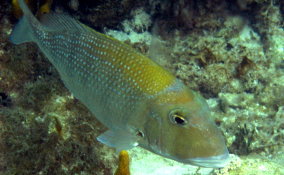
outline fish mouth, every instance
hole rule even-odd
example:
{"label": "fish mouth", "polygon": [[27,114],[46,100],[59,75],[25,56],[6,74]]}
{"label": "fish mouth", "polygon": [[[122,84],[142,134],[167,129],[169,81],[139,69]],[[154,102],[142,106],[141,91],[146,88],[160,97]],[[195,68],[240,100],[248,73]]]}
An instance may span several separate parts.
{"label": "fish mouth", "polygon": [[229,162],[230,158],[229,153],[227,150],[225,153],[220,155],[202,158],[195,158],[187,159],[189,163],[194,165],[209,168],[222,168],[226,166]]}

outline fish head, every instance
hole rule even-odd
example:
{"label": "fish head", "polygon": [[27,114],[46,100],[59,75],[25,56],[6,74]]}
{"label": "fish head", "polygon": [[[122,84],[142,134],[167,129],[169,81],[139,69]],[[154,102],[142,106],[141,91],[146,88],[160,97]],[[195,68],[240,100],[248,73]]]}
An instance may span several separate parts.
{"label": "fish head", "polygon": [[198,166],[216,168],[224,167],[228,163],[229,155],[224,138],[220,131],[210,117],[210,113],[209,108],[204,98],[197,93],[192,91],[185,87],[179,91],[175,91],[160,97],[155,102],[151,104],[150,120],[145,124],[145,135],[147,142],[147,148],[151,151],[161,155],[165,157],[170,158],[183,163],[190,164]]}

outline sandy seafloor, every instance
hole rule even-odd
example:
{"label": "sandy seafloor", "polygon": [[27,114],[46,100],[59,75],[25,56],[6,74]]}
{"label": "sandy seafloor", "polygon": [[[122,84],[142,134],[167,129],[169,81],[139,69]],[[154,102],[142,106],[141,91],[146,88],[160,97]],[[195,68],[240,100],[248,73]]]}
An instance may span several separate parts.
{"label": "sandy seafloor", "polygon": [[[95,29],[129,44],[170,71],[192,89],[201,93],[206,99],[212,112],[212,117],[225,135],[227,146],[231,155],[231,163],[221,169],[200,168],[175,162],[153,154],[139,147],[129,150],[131,174],[136,175],[202,175],[284,175],[284,36],[283,25],[284,2],[280,0],[219,0],[189,1],[149,0],[144,1],[126,0],[86,1],[72,0],[60,0],[53,3],[52,10],[68,13],[75,18]],[[61,81],[55,69],[47,60],[36,46],[31,43],[16,46],[9,42],[8,37],[17,21],[18,11],[14,11],[9,0],[0,3],[0,174],[7,175],[43,175],[47,174],[58,175],[72,174],[89,175],[108,175],[114,172],[118,163],[118,155],[115,150],[97,142],[95,138],[101,133],[106,130],[83,105],[70,94]],[[34,1],[30,3],[35,12],[44,1]]]}

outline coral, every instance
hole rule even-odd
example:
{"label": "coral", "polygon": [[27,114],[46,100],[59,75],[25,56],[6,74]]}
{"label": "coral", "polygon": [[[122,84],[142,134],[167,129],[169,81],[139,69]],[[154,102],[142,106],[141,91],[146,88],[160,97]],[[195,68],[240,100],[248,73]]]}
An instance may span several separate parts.
{"label": "coral", "polygon": [[125,32],[132,32],[130,31],[142,32],[146,31],[151,25],[152,22],[150,18],[149,14],[148,14],[141,8],[133,11],[132,12],[133,19],[129,20],[126,20],[122,22],[123,27]]}
{"label": "coral", "polygon": [[249,174],[256,175],[264,175],[271,174],[280,175],[284,173],[284,171],[281,165],[274,162],[266,158],[260,156],[252,155],[251,156],[238,158],[239,157],[234,157],[231,163],[226,167],[222,169],[216,170],[211,174],[216,175],[245,175]]}
{"label": "coral", "polygon": [[151,26],[151,22],[150,17],[142,8],[130,12],[133,16],[131,20],[126,20],[122,21],[123,31],[111,30],[106,30],[107,35],[109,35],[121,41],[130,41],[130,43],[143,43],[147,45],[149,45],[151,40],[151,34],[146,30]]}
{"label": "coral", "polygon": [[114,175],[130,175],[129,164],[130,162],[128,152],[124,150],[122,150],[119,155],[119,162],[118,167],[115,172]]}
{"label": "coral", "polygon": [[234,155],[231,154],[230,157],[231,160],[230,160],[229,164],[225,167],[221,169],[214,170],[212,174],[217,175],[230,175],[230,172],[234,171],[238,169],[240,169],[243,164],[242,158],[241,160],[238,156]]}

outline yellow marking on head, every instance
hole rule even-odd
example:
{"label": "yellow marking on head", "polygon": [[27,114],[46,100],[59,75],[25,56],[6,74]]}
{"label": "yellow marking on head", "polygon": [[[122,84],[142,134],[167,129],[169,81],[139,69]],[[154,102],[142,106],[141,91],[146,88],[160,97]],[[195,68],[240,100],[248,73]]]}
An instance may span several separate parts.
{"label": "yellow marking on head", "polygon": [[166,88],[172,85],[175,81],[175,77],[161,67],[153,64],[154,65],[144,66],[146,67],[142,70],[141,76],[137,77],[135,77],[138,81],[139,86],[143,89],[144,92],[149,94],[152,95],[158,93],[162,91]]}
{"label": "yellow marking on head", "polygon": [[[123,54],[121,58],[119,58],[117,63],[115,64],[121,69],[123,69],[124,75],[126,78],[130,78],[134,80],[133,86],[136,86],[134,85],[136,82],[137,86],[132,88],[139,88],[141,92],[151,95],[154,95],[162,91],[173,84],[175,81],[175,77],[172,75],[167,71],[160,66],[158,65],[148,58],[140,54],[133,53],[130,55],[134,58],[130,61],[122,58],[128,54],[125,54],[127,53]],[[124,63],[122,65],[118,65],[116,64],[120,62]]]}
{"label": "yellow marking on head", "polygon": [[157,99],[157,103],[164,104],[168,103],[173,104],[184,104],[193,101],[194,97],[194,95],[191,90],[188,90],[185,85],[180,91],[174,91],[163,94],[160,95]]}

